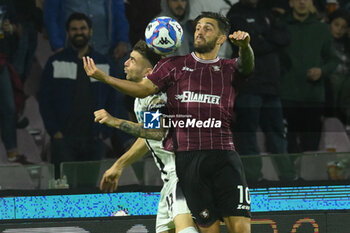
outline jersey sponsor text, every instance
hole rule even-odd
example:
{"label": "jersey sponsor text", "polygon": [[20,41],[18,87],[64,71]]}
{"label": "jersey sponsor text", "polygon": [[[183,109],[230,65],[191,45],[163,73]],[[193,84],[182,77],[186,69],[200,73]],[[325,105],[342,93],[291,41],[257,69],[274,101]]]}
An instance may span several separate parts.
{"label": "jersey sponsor text", "polygon": [[204,103],[215,104],[219,104],[220,100],[220,96],[207,94],[197,93],[190,91],[183,91],[183,94],[181,95],[176,95],[176,97],[174,97],[178,100],[181,100],[181,102],[195,102]]}

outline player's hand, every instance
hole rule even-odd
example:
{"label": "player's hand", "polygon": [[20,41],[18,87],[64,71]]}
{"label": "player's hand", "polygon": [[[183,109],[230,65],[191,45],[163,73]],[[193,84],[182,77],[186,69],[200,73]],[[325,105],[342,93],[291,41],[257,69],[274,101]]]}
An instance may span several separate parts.
{"label": "player's hand", "polygon": [[97,67],[95,64],[93,59],[88,56],[84,56],[83,58],[83,62],[85,73],[86,71],[87,76],[92,77],[98,80],[103,81],[106,79],[106,75],[108,78],[108,75]]}
{"label": "player's hand", "polygon": [[308,70],[307,73],[307,77],[312,81],[316,81],[320,79],[322,75],[322,70],[319,68],[312,68]]}
{"label": "player's hand", "polygon": [[112,167],[105,172],[101,180],[100,185],[100,190],[104,192],[112,192],[116,190],[119,182],[119,179],[122,173],[122,169],[120,169],[117,167],[112,166]]}
{"label": "player's hand", "polygon": [[236,31],[229,35],[230,42],[239,47],[247,47],[249,45],[250,41],[250,36],[247,32],[241,31]]}
{"label": "player's hand", "polygon": [[105,124],[110,127],[117,127],[119,122],[118,119],[112,116],[104,109],[100,109],[100,110],[94,112],[95,119],[94,121],[99,123],[101,124]]}

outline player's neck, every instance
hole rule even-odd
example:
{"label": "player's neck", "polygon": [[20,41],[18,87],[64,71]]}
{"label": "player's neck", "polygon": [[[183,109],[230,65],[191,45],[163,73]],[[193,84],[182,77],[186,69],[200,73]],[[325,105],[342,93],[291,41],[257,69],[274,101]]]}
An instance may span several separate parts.
{"label": "player's neck", "polygon": [[214,50],[212,51],[207,53],[203,53],[195,52],[195,55],[199,58],[203,60],[212,60],[216,58],[218,53],[216,50]]}

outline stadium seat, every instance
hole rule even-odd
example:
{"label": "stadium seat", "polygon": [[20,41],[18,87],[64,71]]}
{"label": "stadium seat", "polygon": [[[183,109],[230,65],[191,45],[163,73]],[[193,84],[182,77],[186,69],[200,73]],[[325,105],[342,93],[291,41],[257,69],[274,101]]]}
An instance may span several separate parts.
{"label": "stadium seat", "polygon": [[323,123],[323,127],[320,141],[319,148],[320,151],[337,152],[350,152],[350,141],[344,126],[340,121],[338,118],[325,118]]}
{"label": "stadium seat", "polygon": [[29,172],[23,165],[15,164],[3,164],[5,165],[0,165],[0,189],[5,190],[11,189],[24,190],[35,189],[36,187],[30,176]]}

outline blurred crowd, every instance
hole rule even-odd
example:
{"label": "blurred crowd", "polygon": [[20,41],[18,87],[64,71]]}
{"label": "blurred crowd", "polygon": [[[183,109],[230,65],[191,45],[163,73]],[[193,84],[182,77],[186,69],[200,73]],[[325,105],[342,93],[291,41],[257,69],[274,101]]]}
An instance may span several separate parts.
{"label": "blurred crowd", "polygon": [[[241,30],[250,33],[251,45],[255,54],[255,71],[248,81],[237,86],[239,91],[235,105],[235,120],[232,125],[236,149],[241,156],[264,153],[283,154],[320,150],[320,141],[324,118],[329,117],[337,118],[345,128],[350,126],[350,2],[345,0],[147,0],[0,0],[0,121],[1,141],[4,146],[8,163],[32,164],[25,151],[18,150],[18,129],[29,129],[31,124],[24,112],[26,101],[32,94],[38,103],[45,133],[50,136],[50,149],[41,152],[43,160],[54,164],[58,178],[60,163],[68,161],[84,161],[118,157],[128,149],[135,138],[116,130],[94,123],[93,112],[103,108],[119,118],[135,120],[133,112],[133,99],[118,92],[106,85],[86,77],[82,63],[82,56],[93,57],[98,67],[113,77],[124,78],[124,63],[128,58],[132,46],[139,40],[144,38],[144,31],[149,21],[158,16],[169,16],[177,20],[184,29],[184,40],[182,46],[171,56],[191,53],[193,46],[193,21],[201,11],[219,12],[228,18],[232,26],[231,31]],[[275,158],[280,180],[292,180],[296,178],[292,159],[286,157]],[[262,180],[262,161],[258,158],[245,164],[248,181]],[[221,47],[219,57],[232,58],[237,56],[237,48],[227,42]],[[38,57],[47,43],[52,51],[45,51],[47,59],[44,66],[40,66]],[[257,132],[265,134],[265,150],[260,147]],[[24,85],[37,85],[35,93],[26,93]],[[80,19],[87,23],[75,23]],[[38,37],[45,38],[38,43]]]}

